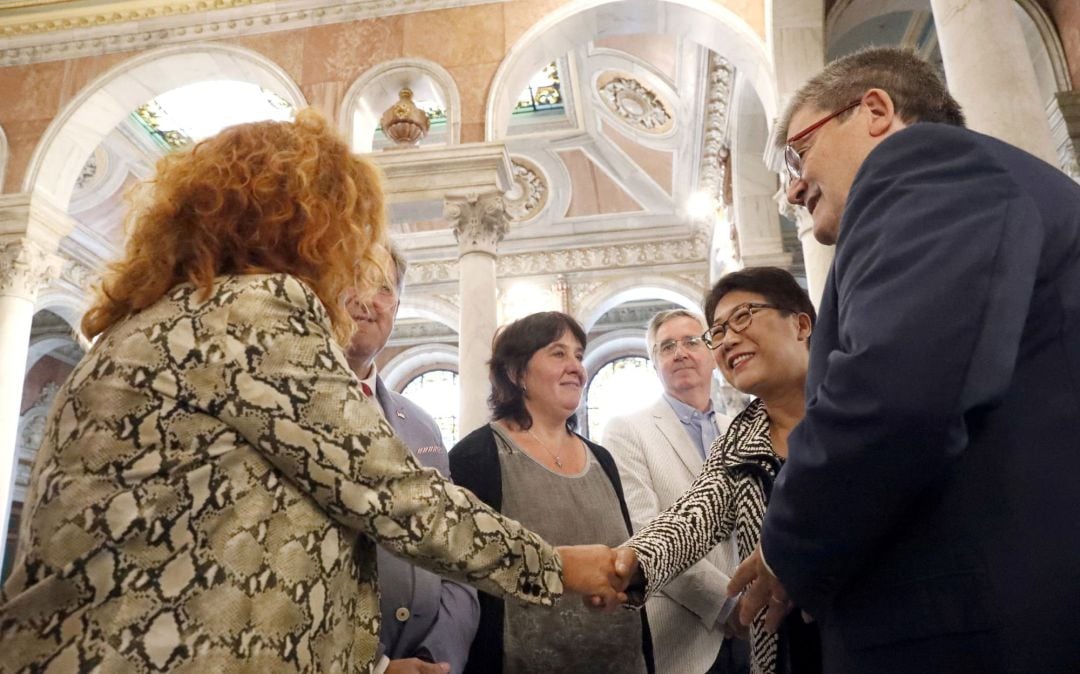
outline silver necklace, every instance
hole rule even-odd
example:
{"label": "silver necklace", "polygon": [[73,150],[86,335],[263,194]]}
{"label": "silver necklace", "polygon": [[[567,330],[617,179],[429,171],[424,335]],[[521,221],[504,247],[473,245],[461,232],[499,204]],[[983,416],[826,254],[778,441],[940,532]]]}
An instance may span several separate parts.
{"label": "silver necklace", "polygon": [[553,458],[555,465],[559,468],[563,468],[563,463],[560,455],[553,452],[544,444],[536,434],[534,434],[531,428],[525,430],[529,435],[533,437],[536,442]]}

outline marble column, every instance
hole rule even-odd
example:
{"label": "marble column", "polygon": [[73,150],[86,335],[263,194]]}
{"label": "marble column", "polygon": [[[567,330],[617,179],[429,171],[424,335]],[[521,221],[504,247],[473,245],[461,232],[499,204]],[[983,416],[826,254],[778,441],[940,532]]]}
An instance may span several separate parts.
{"label": "marble column", "polygon": [[60,259],[29,239],[21,238],[0,243],[0,562],[3,558],[3,547],[6,543],[16,460],[17,436],[30,335],[37,293],[61,272]]}
{"label": "marble column", "polygon": [[449,221],[458,242],[460,315],[459,330],[459,374],[460,408],[458,423],[460,438],[488,421],[490,416],[487,400],[490,390],[487,362],[491,355],[491,343],[497,327],[496,274],[497,245],[507,232],[509,221],[501,192],[492,191],[483,193],[449,194],[444,198],[444,217]]}
{"label": "marble column", "polygon": [[961,105],[971,129],[996,137],[1025,150],[1056,166],[1059,164],[1045,109],[1046,102],[1040,100],[1034,68],[1017,18],[1014,0],[930,0],[949,90]]}
{"label": "marble column", "polygon": [[807,291],[815,308],[820,308],[820,303],[825,283],[834,256],[834,247],[821,244],[814,237],[812,215],[804,208],[795,206],[787,201],[785,190],[782,186],[775,196],[780,214],[796,223],[798,236],[801,245],[807,282]]}
{"label": "marble column", "polygon": [[[803,83],[824,68],[825,54],[824,0],[773,0],[773,52],[780,109],[784,110],[789,100]],[[778,166],[781,172],[780,179],[781,189],[777,196],[780,212],[797,223],[807,278],[808,291],[815,306],[819,306],[821,296],[833,255],[833,247],[820,244],[813,236],[810,216],[804,209],[791,206],[786,200],[783,189],[786,179],[784,172],[782,156],[776,155],[767,160],[771,166]],[[776,152],[771,145],[765,152]]]}

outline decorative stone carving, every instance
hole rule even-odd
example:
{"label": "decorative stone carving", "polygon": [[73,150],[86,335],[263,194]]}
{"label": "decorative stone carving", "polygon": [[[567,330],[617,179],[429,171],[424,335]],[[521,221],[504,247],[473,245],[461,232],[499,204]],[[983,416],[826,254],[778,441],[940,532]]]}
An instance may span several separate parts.
{"label": "decorative stone carving", "polygon": [[575,282],[569,286],[569,295],[570,311],[567,312],[573,315],[578,315],[583,305],[585,299],[589,297],[603,285],[598,282]]}
{"label": "decorative stone carving", "polygon": [[[519,276],[532,276],[579,272],[585,270],[632,268],[689,262],[707,261],[709,254],[709,233],[697,229],[689,238],[623,244],[612,246],[566,249],[502,255],[497,257],[497,274],[500,279]],[[437,261],[411,264],[407,273],[407,280],[410,285],[456,281],[458,277],[457,266],[453,261]],[[571,301],[576,303],[584,285],[575,283],[571,287]]]}
{"label": "decorative stone carving", "polygon": [[98,273],[93,271],[86,266],[78,262],[71,260],[67,260],[64,264],[60,276],[61,280],[79,289],[88,291],[98,278]]}
{"label": "decorative stone carving", "polygon": [[531,162],[522,158],[514,158],[512,162],[513,166],[513,185],[504,195],[504,201],[507,212],[514,221],[521,221],[528,220],[536,216],[546,204],[549,190],[546,180],[541,170]]}
{"label": "decorative stone carving", "polygon": [[700,176],[701,189],[714,197],[719,204],[732,204],[730,188],[725,190],[730,152],[728,137],[728,115],[731,97],[733,92],[734,68],[726,59],[712,51],[710,58],[707,97]]}
{"label": "decorative stone carving", "polygon": [[15,470],[13,495],[15,500],[20,501],[25,500],[25,491],[29,485],[34,459],[43,440],[49,412],[59,388],[59,383],[47,382],[30,408],[21,416],[17,438],[17,460]]}
{"label": "decorative stone carving", "polygon": [[59,276],[62,266],[62,258],[46,252],[38,244],[26,239],[16,241],[0,245],[0,294],[13,295],[33,301],[39,291]]}
{"label": "decorative stone carving", "polygon": [[426,136],[430,127],[430,121],[426,113],[415,105],[412,99],[414,93],[408,87],[400,90],[398,100],[383,113],[380,122],[384,134],[398,145],[409,146],[415,146]]}
{"label": "decorative stone carving", "polygon": [[97,150],[89,157],[81,170],[80,174],[76,180],[76,188],[82,190],[86,188],[88,184],[94,177],[97,173],[98,169]]}
{"label": "decorative stone carving", "polygon": [[[122,12],[89,8],[79,12],[66,7],[47,14],[39,20],[0,22],[0,35],[11,48],[0,50],[0,66],[6,66],[98,55],[131,50],[133,45],[148,48],[169,44],[267,33],[281,30],[284,25],[293,29],[355,21],[378,16],[387,16],[417,11],[417,0],[383,0],[359,2],[355,0],[306,0],[302,3],[283,3],[272,0],[216,0],[212,3],[179,2],[129,3]],[[422,9],[429,11],[487,3],[491,0],[424,0]],[[93,27],[93,36],[87,37],[85,28]],[[214,5],[211,12],[199,5]]]}
{"label": "decorative stone carving", "polygon": [[620,119],[633,128],[653,133],[663,133],[670,129],[673,119],[667,107],[657,94],[629,75],[619,74],[602,75],[598,82],[598,89],[601,101]]}
{"label": "decorative stone carving", "polygon": [[710,287],[709,280],[708,270],[704,268],[700,272],[694,273],[684,273],[675,275],[680,279],[684,281],[688,284],[696,288],[704,295],[705,291]]}
{"label": "decorative stone carving", "polygon": [[444,217],[450,224],[458,242],[460,256],[472,252],[482,252],[494,255],[498,242],[502,240],[508,230],[508,218],[502,195],[494,192],[480,194],[475,193],[464,196],[446,196],[444,203]]}

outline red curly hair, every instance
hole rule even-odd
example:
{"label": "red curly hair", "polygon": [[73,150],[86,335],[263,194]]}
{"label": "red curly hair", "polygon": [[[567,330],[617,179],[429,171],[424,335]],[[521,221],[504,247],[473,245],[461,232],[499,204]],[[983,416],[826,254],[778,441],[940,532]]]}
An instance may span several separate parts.
{"label": "red curly hair", "polygon": [[255,273],[286,273],[301,279],[313,289],[328,311],[337,341],[346,345],[355,328],[341,301],[344,293],[353,288],[366,298],[386,279],[387,226],[379,171],[370,163],[354,155],[318,113],[308,108],[298,113],[294,122],[259,122],[233,126],[187,150],[168,155],[159,161],[155,178],[144,185],[149,192],[148,206],[130,209],[127,222],[130,233],[123,259],[110,265],[93,305],[83,318],[82,331],[91,338],[103,332],[118,321],[155,303],[175,286],[190,281],[206,299],[213,291],[215,276]]}

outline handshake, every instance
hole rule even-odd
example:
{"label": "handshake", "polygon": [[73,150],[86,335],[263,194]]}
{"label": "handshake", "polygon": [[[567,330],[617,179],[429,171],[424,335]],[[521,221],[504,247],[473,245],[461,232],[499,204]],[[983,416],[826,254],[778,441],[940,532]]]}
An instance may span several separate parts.
{"label": "handshake", "polygon": [[628,588],[644,583],[644,578],[634,550],[626,547],[610,548],[604,545],[581,545],[577,546],[559,546],[557,550],[562,560],[563,572],[562,578],[565,591],[581,594],[586,606],[608,613],[628,602]]}

